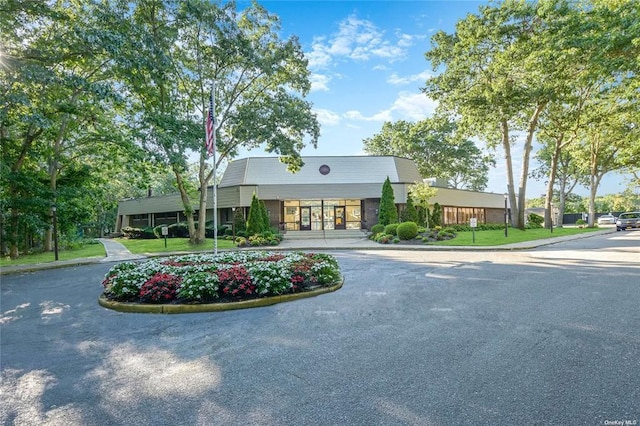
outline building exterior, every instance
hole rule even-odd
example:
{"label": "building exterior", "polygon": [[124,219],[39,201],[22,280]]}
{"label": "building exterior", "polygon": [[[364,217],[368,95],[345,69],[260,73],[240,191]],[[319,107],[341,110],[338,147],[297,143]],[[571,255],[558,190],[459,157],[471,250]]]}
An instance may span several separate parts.
{"label": "building exterior", "polygon": [[[369,229],[376,224],[383,182],[389,177],[393,188],[395,201],[400,211],[405,207],[410,184],[423,181],[414,163],[411,159],[389,156],[303,156],[304,165],[300,171],[294,174],[289,172],[277,157],[252,157],[233,161],[227,167],[217,189],[218,224],[231,223],[235,208],[243,208],[246,218],[253,194],[265,202],[273,226],[288,231],[351,230]],[[479,223],[504,223],[504,195],[499,194],[461,190],[439,187],[437,195],[430,201],[441,204],[444,224],[469,223],[470,217],[476,217]],[[163,196],[120,201],[116,231],[128,226],[138,227],[162,225],[186,221],[179,193]],[[213,194],[209,189],[206,215],[208,219],[213,219]]]}

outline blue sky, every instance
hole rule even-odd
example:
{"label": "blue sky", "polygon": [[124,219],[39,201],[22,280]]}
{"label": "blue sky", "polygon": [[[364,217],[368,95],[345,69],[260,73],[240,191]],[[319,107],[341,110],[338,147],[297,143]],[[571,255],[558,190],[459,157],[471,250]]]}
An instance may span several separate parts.
{"label": "blue sky", "polygon": [[[456,22],[470,13],[477,13],[479,6],[489,2],[465,1],[307,1],[303,0],[277,1],[259,1],[270,13],[280,16],[282,37],[297,36],[308,59],[313,89],[307,98],[312,104],[321,126],[321,135],[316,150],[309,146],[303,150],[302,155],[364,155],[363,140],[379,133],[384,122],[401,120],[418,121],[431,115],[438,104],[419,90],[434,72],[423,54],[430,49],[430,37],[438,31],[454,32]],[[500,148],[495,153],[497,167],[491,170],[487,191],[501,193],[506,191],[503,154]],[[606,177],[598,194],[622,192],[625,186],[619,176]],[[527,197],[537,197],[545,192],[545,183],[528,179]],[[240,151],[240,157],[269,155],[260,150]],[[516,151],[513,158],[520,164],[520,152]],[[586,196],[586,188],[575,191]],[[520,171],[515,170],[515,179],[519,181]],[[240,8],[247,2],[239,2]]]}

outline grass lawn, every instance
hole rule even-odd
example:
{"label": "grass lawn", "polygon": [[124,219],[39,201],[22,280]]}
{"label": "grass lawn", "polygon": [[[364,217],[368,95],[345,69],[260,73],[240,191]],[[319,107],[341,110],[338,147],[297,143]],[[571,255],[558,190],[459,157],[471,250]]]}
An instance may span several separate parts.
{"label": "grass lawn", "polygon": [[[118,238],[114,240],[121,243],[132,253],[137,254],[164,253],[165,252],[186,252],[213,251],[214,243],[212,238],[206,240],[205,244],[197,246],[190,245],[188,238],[167,238],[167,246],[165,249],[165,239],[132,240],[123,238]],[[218,249],[225,249],[234,248],[237,246],[231,241],[222,239],[218,239]]]}
{"label": "grass lawn", "polygon": [[[104,257],[106,254],[102,244],[98,243],[99,244],[86,244],[83,248],[75,250],[69,250],[59,251],[59,260],[70,260],[79,258]],[[8,258],[0,258],[0,267],[29,264],[54,262],[54,253],[52,252],[22,255],[17,260],[11,260]]]}
{"label": "grass lawn", "polygon": [[507,244],[572,235],[597,231],[605,228],[580,228],[574,227],[556,228],[555,226],[552,233],[547,229],[528,229],[524,231],[517,229],[509,228],[507,238],[504,234],[504,230],[488,230],[475,232],[475,243],[473,243],[473,232],[469,231],[457,233],[457,237],[451,240],[435,242],[430,244],[441,246],[497,246]]}

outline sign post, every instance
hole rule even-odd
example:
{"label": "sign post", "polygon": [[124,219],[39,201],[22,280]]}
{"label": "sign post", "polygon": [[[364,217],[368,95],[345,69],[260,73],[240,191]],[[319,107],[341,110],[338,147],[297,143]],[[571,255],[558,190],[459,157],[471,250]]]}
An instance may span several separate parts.
{"label": "sign post", "polygon": [[474,218],[470,218],[470,226],[472,229],[472,241],[475,245],[476,240],[475,239],[475,229],[477,226],[477,218],[473,217]]}
{"label": "sign post", "polygon": [[164,237],[164,247],[167,248],[167,243],[168,227],[166,226],[162,226],[161,231],[161,232]]}

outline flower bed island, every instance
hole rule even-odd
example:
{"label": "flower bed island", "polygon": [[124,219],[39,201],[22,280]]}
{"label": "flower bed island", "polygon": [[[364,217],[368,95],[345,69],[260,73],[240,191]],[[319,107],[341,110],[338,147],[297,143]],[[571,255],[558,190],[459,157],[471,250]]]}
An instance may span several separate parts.
{"label": "flower bed island", "polygon": [[102,283],[105,290],[99,300],[102,306],[121,311],[171,313],[212,311],[262,306],[337,290],[343,284],[337,260],[328,254],[302,253],[288,253],[257,251],[235,251],[218,254],[196,254],[153,259],[142,262],[127,262],[116,265],[108,271]]}

